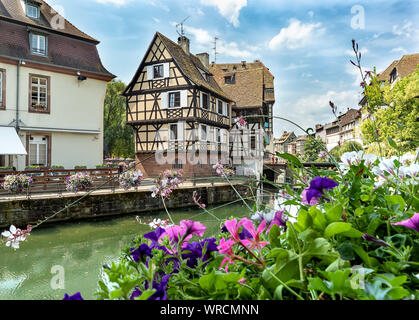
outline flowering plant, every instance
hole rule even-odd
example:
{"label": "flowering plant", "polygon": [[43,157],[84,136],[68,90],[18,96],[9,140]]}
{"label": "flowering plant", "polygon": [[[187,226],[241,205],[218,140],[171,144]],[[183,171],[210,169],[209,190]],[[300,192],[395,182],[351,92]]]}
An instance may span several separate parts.
{"label": "flowering plant", "polygon": [[74,192],[85,191],[89,189],[92,185],[92,180],[91,176],[84,173],[79,172],[66,178],[65,182],[67,191]]}
{"label": "flowering plant", "polygon": [[[367,300],[388,299],[418,299],[419,249],[419,201],[417,197],[417,156],[407,155],[389,160],[362,153],[347,153],[342,156],[341,171],[331,170],[305,170],[297,167],[298,161],[289,166],[294,170],[296,182],[293,188],[287,187],[278,194],[281,200],[277,209],[269,209],[264,205],[249,212],[249,218],[238,219],[233,217],[221,224],[221,233],[213,238],[191,242],[193,236],[202,237],[206,227],[196,222],[183,221],[178,225],[157,229],[153,232],[138,238],[134,245],[125,251],[125,258],[110,267],[107,273],[113,279],[125,279],[128,273],[132,282],[125,290],[119,280],[114,280],[112,289],[101,285],[100,298],[109,299],[118,293],[118,299],[250,299],[312,300],[357,299]],[[203,210],[207,210],[201,203],[196,192],[193,199]],[[387,182],[379,186],[375,183],[383,178]]]}
{"label": "flowering plant", "polygon": [[182,176],[182,172],[178,171],[165,170],[164,172],[159,175],[155,181],[156,186],[151,189],[152,193],[152,197],[160,196],[167,200],[170,195],[183,181]]}
{"label": "flowering plant", "polygon": [[2,185],[4,189],[12,193],[17,193],[15,194],[26,192],[29,188],[33,181],[32,177],[22,174],[18,175],[10,175],[6,176]]}
{"label": "flowering plant", "polygon": [[126,190],[127,190],[133,187],[137,187],[141,185],[143,178],[143,174],[140,169],[135,171],[128,171],[124,173],[123,173],[119,176],[119,180],[120,186]]}

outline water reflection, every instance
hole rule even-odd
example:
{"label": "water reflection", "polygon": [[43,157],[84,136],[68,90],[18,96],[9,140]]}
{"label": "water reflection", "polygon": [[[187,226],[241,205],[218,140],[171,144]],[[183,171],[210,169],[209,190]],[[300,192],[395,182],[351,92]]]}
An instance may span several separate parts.
{"label": "water reflection", "polygon": [[[0,247],[0,300],[51,299],[62,299],[65,293],[71,294],[80,291],[86,299],[95,299],[94,294],[97,288],[97,283],[103,276],[103,264],[110,264],[119,258],[121,249],[128,245],[135,236],[151,231],[148,227],[137,224],[134,215],[109,219],[68,223],[58,225],[46,226],[33,232],[26,242],[21,243],[21,248],[15,251],[4,246]],[[203,222],[208,228],[205,236],[213,235],[219,232],[220,223],[205,214],[197,216],[197,211],[190,210],[174,211],[175,222],[192,217],[195,220]],[[243,205],[232,205],[214,211],[215,215],[221,219],[232,216],[242,217],[250,214]],[[51,268],[57,265],[63,266],[65,273],[65,289],[52,290],[50,282],[56,274],[51,273]],[[166,214],[162,212],[152,216],[155,218],[167,218]]]}

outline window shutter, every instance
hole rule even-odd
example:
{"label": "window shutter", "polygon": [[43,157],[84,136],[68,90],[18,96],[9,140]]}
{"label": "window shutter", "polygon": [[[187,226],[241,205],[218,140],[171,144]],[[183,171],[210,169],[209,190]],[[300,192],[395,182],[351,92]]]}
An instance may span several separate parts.
{"label": "window shutter", "polygon": [[187,96],[187,90],[183,90],[182,92],[181,90],[181,105],[179,105],[183,108],[184,108],[188,107]]}
{"label": "window shutter", "polygon": [[153,80],[153,66],[147,66],[147,80]]}
{"label": "window shutter", "polygon": [[164,68],[164,72],[163,77],[165,78],[169,78],[170,76],[170,63],[164,63],[163,68]]}
{"label": "window shutter", "polygon": [[163,109],[167,109],[168,107],[168,93],[166,92],[162,92],[161,95],[161,104],[160,108]]}
{"label": "window shutter", "polygon": [[184,135],[185,126],[185,122],[178,122],[178,140],[180,141],[184,141],[185,139],[184,140],[185,133]]}

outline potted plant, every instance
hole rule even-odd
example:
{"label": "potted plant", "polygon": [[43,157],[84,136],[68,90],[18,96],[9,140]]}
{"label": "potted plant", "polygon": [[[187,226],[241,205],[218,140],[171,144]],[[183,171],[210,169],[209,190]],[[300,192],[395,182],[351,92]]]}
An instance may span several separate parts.
{"label": "potted plant", "polygon": [[39,111],[44,111],[46,110],[46,106],[43,104],[36,104],[32,106],[33,109]]}
{"label": "potted plant", "polygon": [[76,165],[75,164],[74,169],[87,169],[87,166],[85,165]]}
{"label": "potted plant", "polygon": [[9,172],[14,171],[13,168],[14,167],[8,166],[0,166],[0,171],[2,171]]}

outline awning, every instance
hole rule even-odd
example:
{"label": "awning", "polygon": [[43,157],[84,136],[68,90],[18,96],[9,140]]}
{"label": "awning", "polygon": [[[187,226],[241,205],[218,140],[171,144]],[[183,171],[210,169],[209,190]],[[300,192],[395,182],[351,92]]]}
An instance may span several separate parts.
{"label": "awning", "polygon": [[0,155],[26,155],[27,153],[14,127],[0,127]]}

